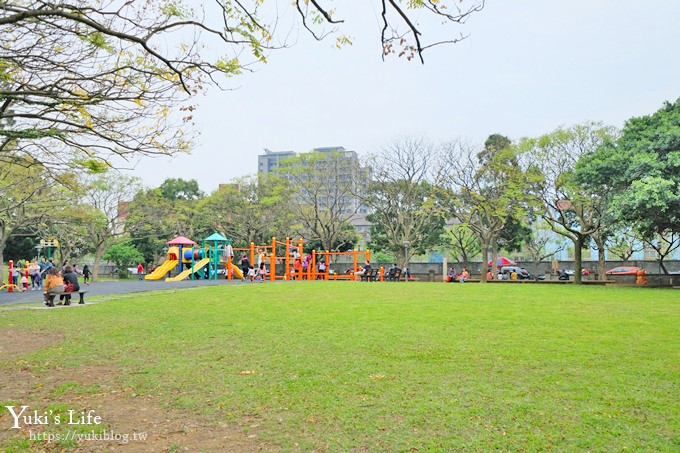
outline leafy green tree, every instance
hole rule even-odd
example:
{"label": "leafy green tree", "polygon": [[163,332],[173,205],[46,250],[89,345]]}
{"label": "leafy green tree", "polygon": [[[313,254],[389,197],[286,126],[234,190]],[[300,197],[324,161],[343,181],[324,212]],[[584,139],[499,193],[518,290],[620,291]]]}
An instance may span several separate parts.
{"label": "leafy green tree", "polygon": [[[653,114],[628,120],[624,126],[621,137],[579,162],[580,181],[612,191],[612,197],[608,212],[625,228],[632,226],[644,241],[650,244],[668,243],[665,247],[660,247],[659,251],[673,249],[674,241],[669,242],[680,230],[680,99],[672,103],[665,103],[661,109]],[[666,271],[661,253],[660,266]]]}
{"label": "leafy green tree", "polygon": [[[536,177],[531,170],[525,171],[516,163],[518,159],[514,148],[486,148],[481,152],[477,152],[472,148],[457,142],[447,144],[442,167],[445,171],[444,185],[453,201],[453,215],[463,224],[467,225],[475,234],[480,241],[482,256],[482,282],[486,282],[487,271],[488,249],[492,248],[492,262],[496,263],[498,242],[509,221],[518,220],[527,215],[531,199],[527,194],[529,185]],[[493,139],[486,143],[506,144],[504,140]]]}
{"label": "leafy green tree", "polygon": [[[593,234],[598,234],[605,225],[605,212],[611,193],[608,187],[584,183],[583,176],[574,171],[578,161],[614,141],[617,130],[599,123],[589,122],[566,128],[559,128],[552,132],[537,138],[525,138],[519,143],[519,148],[525,168],[535,170],[542,176],[531,187],[531,193],[541,205],[540,215],[553,231],[567,238],[574,243],[575,283],[581,283],[582,251]],[[600,278],[605,276],[603,271]]]}
{"label": "leafy green tree", "polygon": [[105,252],[112,246],[120,242],[125,234],[125,221],[128,214],[127,205],[139,188],[139,179],[125,176],[113,171],[106,173],[90,176],[83,184],[81,198],[82,209],[84,216],[86,237],[94,249],[95,256],[93,266],[93,282],[97,279],[101,260]]}
{"label": "leafy green tree", "polygon": [[197,200],[203,198],[204,196],[203,192],[199,189],[198,182],[194,179],[188,180],[184,180],[180,178],[168,178],[161,184],[159,188],[163,197],[171,201],[178,200]]}
{"label": "leafy green tree", "polygon": [[9,237],[5,245],[4,256],[9,260],[14,260],[15,264],[19,259],[27,259],[31,260],[35,259],[37,252],[35,246],[39,243],[39,239],[31,228],[27,228],[25,229],[18,229],[14,231],[11,237]]}
{"label": "leafy green tree", "polygon": [[[345,251],[354,250],[361,239],[361,237],[356,231],[352,224],[346,223],[341,226],[341,230],[335,242],[330,250]],[[325,251],[324,244],[320,241],[307,241],[305,244],[305,249],[308,250]]]}
{"label": "leafy green tree", "polygon": [[526,219],[520,219],[510,216],[506,221],[504,228],[501,231],[496,242],[498,250],[510,253],[515,252],[519,252],[527,241],[531,234],[531,228],[526,225]]}
{"label": "leafy green tree", "polygon": [[176,236],[177,228],[174,220],[175,214],[174,203],[162,195],[160,188],[141,190],[135,194],[132,200],[127,206],[128,215],[125,221],[125,232],[131,237],[131,243],[144,255],[144,262],[155,263],[163,257],[163,250],[165,243]]}
{"label": "leafy green tree", "polygon": [[609,236],[607,244],[608,251],[624,262],[629,261],[633,254],[643,250],[642,243],[635,233],[634,229],[630,228],[620,230]]}
{"label": "leafy green tree", "polygon": [[454,259],[460,262],[469,262],[473,259],[478,257],[481,251],[481,245],[478,238],[470,227],[465,224],[457,224],[449,228],[447,228],[442,236],[442,240],[446,247]]}
{"label": "leafy green tree", "polygon": [[259,245],[269,243],[276,234],[277,221],[280,216],[288,214],[282,211],[280,201],[272,192],[272,184],[268,181],[259,181],[254,177],[244,177],[222,186],[198,203],[195,214],[199,217],[198,222],[209,230],[220,232],[224,236],[233,240],[235,245],[246,247],[252,242]]}
{"label": "leafy green tree", "polygon": [[137,263],[144,262],[144,255],[136,249],[132,244],[113,244],[104,254],[102,259],[115,263],[119,271],[119,275],[123,277],[127,276],[127,268]]}
{"label": "leafy green tree", "polygon": [[[42,165],[33,161],[27,162],[16,156],[12,156],[13,160],[9,161],[0,159],[0,263],[4,263],[4,251],[8,240],[18,232],[35,231],[35,227],[50,216],[56,216],[64,204],[64,200],[61,196],[62,192],[55,190],[52,178]],[[0,280],[3,276],[3,270],[0,266]]]}

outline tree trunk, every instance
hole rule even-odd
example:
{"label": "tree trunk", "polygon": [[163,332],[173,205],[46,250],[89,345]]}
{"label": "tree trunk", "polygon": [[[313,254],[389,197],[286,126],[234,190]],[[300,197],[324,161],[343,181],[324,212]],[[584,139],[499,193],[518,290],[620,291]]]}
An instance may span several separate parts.
{"label": "tree trunk", "polygon": [[[481,283],[487,283],[488,261],[488,257],[489,241],[483,239],[481,240],[482,254],[481,277]],[[492,265],[494,264],[492,261]]]}
{"label": "tree trunk", "polygon": [[96,248],[95,255],[92,272],[92,282],[97,281],[101,259],[106,250],[103,244]]}
{"label": "tree trunk", "polygon": [[4,283],[4,246],[0,246],[0,285],[1,287]]}
{"label": "tree trunk", "polygon": [[[492,257],[491,261],[492,265],[491,268],[494,275],[498,274],[497,273],[498,259],[498,252],[497,241],[493,241],[492,248]],[[486,256],[485,255],[484,260],[488,264]]]}
{"label": "tree trunk", "polygon": [[582,268],[582,248],[584,239],[581,235],[577,235],[574,243],[575,247],[574,254],[575,259],[574,268],[574,284],[582,284],[581,266]]}
{"label": "tree trunk", "polygon": [[3,231],[4,230],[0,229],[0,285],[1,287],[4,283],[4,250],[6,242],[6,236]]}
{"label": "tree trunk", "polygon": [[605,250],[605,246],[604,242],[599,234],[593,236],[597,247],[598,253],[598,280],[606,280],[606,271]]}

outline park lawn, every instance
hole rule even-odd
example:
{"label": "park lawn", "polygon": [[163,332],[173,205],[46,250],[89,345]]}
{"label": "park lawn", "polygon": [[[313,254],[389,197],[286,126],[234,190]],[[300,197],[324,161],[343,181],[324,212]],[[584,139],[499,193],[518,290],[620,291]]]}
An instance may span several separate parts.
{"label": "park lawn", "polygon": [[122,297],[89,306],[69,309],[0,311],[0,329],[20,327],[43,334],[62,334],[65,340],[22,357],[34,371],[47,373],[54,367],[113,364],[120,368],[120,384],[157,400],[161,404],[201,415],[217,422],[231,421],[244,427],[259,425],[257,438],[285,449],[366,450],[370,451],[439,450],[622,450],[671,451],[680,449],[680,292],[668,289],[586,287],[571,285],[503,285],[402,283],[294,282],[223,286]]}

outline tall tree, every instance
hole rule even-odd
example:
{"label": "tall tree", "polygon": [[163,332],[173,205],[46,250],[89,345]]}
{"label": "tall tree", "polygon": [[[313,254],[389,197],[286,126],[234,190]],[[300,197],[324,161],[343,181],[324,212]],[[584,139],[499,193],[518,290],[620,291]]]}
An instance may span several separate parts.
{"label": "tall tree", "polygon": [[197,200],[205,196],[199,188],[198,183],[195,179],[187,180],[179,178],[167,178],[159,187],[163,197],[171,201],[178,200],[189,200],[187,201]]}
{"label": "tall tree", "polygon": [[[31,161],[27,162],[20,157],[14,156],[12,161],[0,160],[0,263],[4,263],[4,251],[7,240],[17,231],[23,230],[35,231],[36,227],[50,215],[59,210],[63,200],[53,188],[52,179],[48,177],[44,167]],[[2,279],[2,266],[0,266],[0,282]]]}
{"label": "tall tree", "polygon": [[302,226],[302,235],[312,241],[319,241],[326,250],[332,250],[343,230],[344,226],[355,218],[362,204],[357,196],[361,188],[367,184],[368,176],[357,160],[354,152],[339,150],[327,152],[314,151],[285,159],[277,170],[278,196],[288,201],[287,205],[294,221]]}
{"label": "tall tree", "polygon": [[94,250],[95,257],[93,265],[93,282],[97,279],[101,260],[108,247],[120,242],[125,232],[125,221],[127,214],[127,205],[134,195],[140,188],[138,179],[124,176],[115,171],[111,171],[106,173],[92,176],[83,184],[82,200],[83,208],[89,217],[86,224],[87,237]]}
{"label": "tall tree", "polygon": [[609,252],[617,257],[622,261],[626,262],[631,258],[633,254],[643,250],[642,244],[632,228],[628,227],[629,228],[622,229],[609,236],[607,243],[607,248]]}
{"label": "tall tree", "polygon": [[363,202],[373,211],[367,218],[373,224],[371,228],[371,243],[375,244],[380,240],[406,264],[414,253],[425,253],[438,247],[443,229],[446,210],[435,180],[437,173],[437,149],[423,138],[402,138],[385,147],[370,161],[373,172],[373,180],[362,193]]}
{"label": "tall tree", "polygon": [[[665,103],[661,109],[653,114],[628,120],[624,126],[620,138],[579,162],[579,170],[591,185],[606,188],[612,191],[612,198],[609,208],[613,218],[617,219],[624,227],[633,226],[643,239],[650,244],[666,242],[680,231],[680,98],[673,103]],[[666,273],[663,255],[659,255],[660,265]]]}
{"label": "tall tree", "polygon": [[218,231],[226,237],[231,239],[241,246],[247,246],[252,242],[259,244],[268,243],[275,233],[278,217],[287,214],[277,207],[280,203],[272,192],[270,181],[259,181],[254,177],[243,177],[219,188],[199,203],[196,212],[200,223],[211,230]]}
{"label": "tall tree", "polygon": [[517,157],[513,148],[496,149],[477,152],[473,148],[458,142],[446,144],[443,167],[445,174],[445,186],[454,202],[453,215],[462,223],[467,224],[479,239],[482,253],[482,282],[486,282],[488,252],[489,248],[493,249],[492,261],[496,263],[497,249],[496,244],[510,219],[519,219],[525,215],[530,200],[527,196],[527,189],[532,177],[532,172],[523,172],[517,163]]}
{"label": "tall tree", "polygon": [[464,224],[457,224],[449,228],[447,228],[442,238],[446,247],[451,254],[453,258],[460,262],[468,263],[479,255],[481,251],[481,246],[479,240],[470,227]]}
{"label": "tall tree", "polygon": [[610,194],[610,188],[583,183],[582,176],[576,175],[574,170],[579,159],[593,153],[614,140],[616,131],[599,123],[589,122],[566,128],[559,128],[551,133],[533,139],[523,139],[519,145],[525,168],[538,170],[542,178],[532,185],[532,194],[542,205],[541,216],[553,231],[569,239],[574,245],[575,271],[575,283],[581,283],[582,251],[591,235],[599,233],[604,226],[604,216]]}
{"label": "tall tree", "polygon": [[530,258],[534,263],[534,268],[533,272],[537,274],[541,273],[539,267],[542,262],[549,258],[553,258],[556,254],[565,249],[565,245],[555,242],[555,236],[551,228],[546,225],[545,222],[537,221],[533,226],[528,237],[524,244],[524,248],[528,253]]}

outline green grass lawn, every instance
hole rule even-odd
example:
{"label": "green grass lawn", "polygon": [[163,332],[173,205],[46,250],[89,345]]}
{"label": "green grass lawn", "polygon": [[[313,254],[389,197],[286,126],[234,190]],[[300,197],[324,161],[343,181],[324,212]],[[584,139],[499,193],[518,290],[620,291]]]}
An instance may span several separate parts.
{"label": "green grass lawn", "polygon": [[38,332],[64,334],[65,341],[23,357],[35,370],[47,372],[53,367],[74,367],[80,364],[114,364],[121,369],[120,383],[154,397],[163,405],[199,413],[211,419],[247,425],[256,419],[262,428],[259,438],[287,449],[311,449],[388,451],[421,450],[559,450],[628,451],[680,450],[680,293],[676,290],[549,285],[407,284],[303,282],[215,287],[139,295],[76,309],[0,311],[0,327],[18,326]]}

